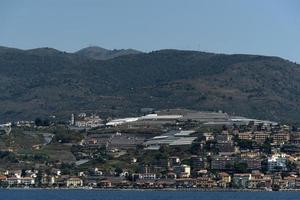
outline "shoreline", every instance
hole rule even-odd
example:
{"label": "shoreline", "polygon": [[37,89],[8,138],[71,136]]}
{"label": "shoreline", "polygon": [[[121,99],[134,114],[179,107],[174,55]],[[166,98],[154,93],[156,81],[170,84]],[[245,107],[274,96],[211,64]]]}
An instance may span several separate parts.
{"label": "shoreline", "polygon": [[63,187],[59,188],[48,188],[32,187],[28,188],[20,187],[12,187],[10,188],[0,188],[0,190],[50,190],[54,190],[52,191],[59,190],[63,191],[72,190],[95,191],[104,192],[108,191],[112,192],[116,192],[120,191],[125,192],[132,192],[130,191],[137,192],[226,192],[224,193],[231,192],[243,192],[247,193],[256,192],[254,193],[263,192],[300,192],[300,189],[282,189],[278,191],[267,190],[259,189],[218,189],[220,188],[215,189],[195,188],[167,188],[159,189],[151,188],[147,189],[125,188],[90,188],[86,187],[70,188]]}

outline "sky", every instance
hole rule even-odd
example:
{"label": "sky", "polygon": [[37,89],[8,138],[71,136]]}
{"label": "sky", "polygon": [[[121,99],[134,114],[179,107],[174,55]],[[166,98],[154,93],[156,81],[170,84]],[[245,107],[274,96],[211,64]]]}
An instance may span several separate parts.
{"label": "sky", "polygon": [[294,0],[169,0],[0,0],[0,46],[5,46],[26,49],[41,47],[50,47],[65,51],[72,52],[88,46],[99,46],[110,49],[123,49],[132,48],[148,52],[160,49],[183,49],[232,54],[236,53],[270,55],[279,56],[300,63],[300,0]]}

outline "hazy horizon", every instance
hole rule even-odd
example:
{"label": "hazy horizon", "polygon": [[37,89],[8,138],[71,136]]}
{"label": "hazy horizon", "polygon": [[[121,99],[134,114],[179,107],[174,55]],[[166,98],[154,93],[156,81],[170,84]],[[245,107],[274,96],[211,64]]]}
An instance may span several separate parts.
{"label": "hazy horizon", "polygon": [[29,49],[44,47],[54,48],[62,51],[71,52],[90,46],[98,46],[108,49],[126,49],[131,48],[146,52],[163,49],[170,49],[193,50],[208,52],[230,54],[249,54],[273,56],[277,56],[300,63],[300,46],[295,44],[300,44],[300,15],[298,11],[300,7],[300,2],[296,0],[280,0],[275,2],[270,0],[238,1],[231,0],[227,1],[207,0],[197,1],[193,0],[186,2],[177,0],[155,1],[138,0],[120,1],[115,0],[109,1],[100,1],[90,0],[86,1],[76,0],[53,1],[47,0],[43,1],[31,0],[26,1],[4,0],[0,2],[0,45],[14,48]]}

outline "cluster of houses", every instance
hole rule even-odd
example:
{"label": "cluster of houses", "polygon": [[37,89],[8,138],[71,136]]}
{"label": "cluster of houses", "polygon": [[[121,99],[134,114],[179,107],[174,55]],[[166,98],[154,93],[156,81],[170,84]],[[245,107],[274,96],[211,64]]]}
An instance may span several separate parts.
{"label": "cluster of houses", "polygon": [[99,116],[95,114],[91,114],[89,115],[85,113],[81,113],[75,116],[73,113],[71,116],[70,125],[75,127],[82,128],[94,128],[99,127],[104,125],[103,122],[103,121]]}
{"label": "cluster of houses", "polygon": [[[70,123],[71,127],[86,128],[84,138],[79,144],[66,144],[75,147],[72,152],[77,161],[90,161],[97,160],[96,164],[85,170],[76,166],[67,173],[57,167],[46,170],[42,168],[21,170],[10,170],[0,171],[0,182],[3,187],[81,187],[104,188],[186,188],[219,189],[295,190],[300,188],[300,131],[296,128],[267,121],[253,120],[240,117],[233,118],[222,112],[211,113],[207,112],[174,112],[169,110],[156,114],[149,114],[141,117],[110,120],[105,123],[99,116],[82,113],[76,116],[72,115]],[[107,168],[105,164],[107,160],[122,161],[124,165]],[[147,131],[159,130],[157,133]],[[128,132],[118,132],[124,129]],[[22,122],[20,126],[28,123]]]}
{"label": "cluster of houses", "polygon": [[[261,190],[282,189],[291,190],[300,189],[300,183],[299,168],[294,171],[288,171],[287,164],[289,157],[285,154],[274,154],[267,159],[267,168],[265,173],[262,172],[262,166],[257,159],[256,161],[242,160],[249,163],[249,170],[243,173],[237,172],[229,167],[227,167],[232,160],[227,157],[210,157],[211,161],[204,157],[196,155],[192,155],[188,161],[189,165],[185,164],[187,160],[182,160],[176,156],[172,156],[167,159],[166,165],[162,164],[154,166],[148,165],[142,165],[138,173],[132,173],[126,169],[122,169],[121,173],[109,172],[97,168],[87,171],[80,171],[75,175],[63,174],[60,169],[52,169],[48,172],[36,170],[7,170],[2,172],[0,178],[0,185],[7,187],[55,187],[80,188],[84,187],[95,188],[140,188],[144,189],[183,188],[216,189],[250,189]],[[138,162],[135,158],[131,162]]]}
{"label": "cluster of houses", "polygon": [[83,187],[83,179],[80,178],[76,176],[62,175],[60,170],[54,169],[53,169],[50,176],[44,173],[41,173],[40,174],[38,170],[5,170],[0,177],[0,183],[8,187],[35,187],[39,186],[50,187]]}

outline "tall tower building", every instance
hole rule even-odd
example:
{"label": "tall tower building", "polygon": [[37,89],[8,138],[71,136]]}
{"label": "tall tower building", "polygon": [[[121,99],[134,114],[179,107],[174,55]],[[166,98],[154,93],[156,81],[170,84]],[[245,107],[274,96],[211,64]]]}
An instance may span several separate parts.
{"label": "tall tower building", "polygon": [[71,125],[75,125],[75,118],[73,113],[72,112],[71,119],[70,125],[71,123]]}

